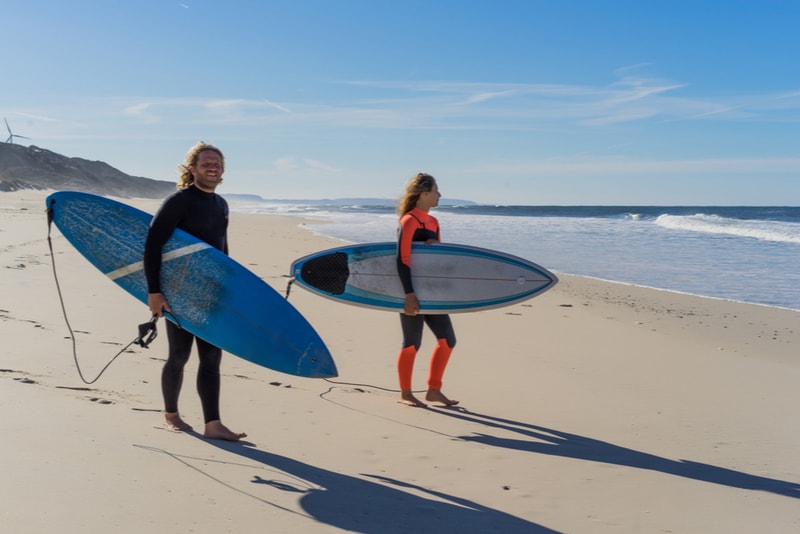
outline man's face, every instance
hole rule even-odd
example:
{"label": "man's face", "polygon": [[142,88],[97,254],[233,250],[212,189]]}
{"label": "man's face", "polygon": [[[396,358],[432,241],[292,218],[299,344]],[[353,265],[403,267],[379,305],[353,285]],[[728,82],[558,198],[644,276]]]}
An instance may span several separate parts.
{"label": "man's face", "polygon": [[197,163],[190,168],[194,179],[194,184],[197,188],[207,192],[213,192],[222,180],[222,176],[224,172],[224,168],[221,157],[215,151],[209,150],[205,150],[198,155]]}

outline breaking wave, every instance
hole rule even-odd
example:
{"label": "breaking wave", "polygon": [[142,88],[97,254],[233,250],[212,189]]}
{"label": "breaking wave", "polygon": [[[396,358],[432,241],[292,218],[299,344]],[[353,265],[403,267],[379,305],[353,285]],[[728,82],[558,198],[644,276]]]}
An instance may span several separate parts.
{"label": "breaking wave", "polygon": [[743,237],[775,242],[800,243],[800,224],[780,221],[756,220],[744,220],[700,213],[693,215],[661,215],[654,221],[657,225],[668,229]]}

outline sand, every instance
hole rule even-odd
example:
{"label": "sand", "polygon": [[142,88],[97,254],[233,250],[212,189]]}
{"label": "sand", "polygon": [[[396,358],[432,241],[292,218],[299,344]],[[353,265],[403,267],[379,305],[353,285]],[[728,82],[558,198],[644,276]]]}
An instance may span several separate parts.
{"label": "sand", "polygon": [[[323,533],[490,532],[707,533],[800,531],[800,424],[793,412],[800,403],[800,312],[703,298],[564,275],[557,288],[531,301],[496,310],[453,316],[458,342],[445,377],[444,393],[462,402],[457,409],[408,407],[398,403],[395,365],[400,338],[397,314],[342,305],[294,287],[289,300],[311,321],[333,352],[341,375],[333,380],[306,379],[274,372],[225,353],[223,362],[222,417],[229,428],[249,434],[244,443],[225,443],[163,429],[159,374],[167,350],[164,330],[148,349],[130,347],[90,386],[80,380],[54,280],[44,209],[45,192],[0,193],[0,340],[0,408],[6,432],[0,446],[0,528],[5,532]],[[56,268],[82,371],[88,380],[137,336],[136,326],[148,319],[148,310],[99,273],[53,228]],[[292,259],[339,243],[313,234],[301,218],[232,214],[230,231],[231,255],[282,293]],[[194,385],[196,358],[191,357],[180,405],[186,421],[200,429],[203,419]],[[423,390],[432,337],[428,331],[415,370],[415,390]],[[153,213],[160,202],[138,199],[129,202]]]}

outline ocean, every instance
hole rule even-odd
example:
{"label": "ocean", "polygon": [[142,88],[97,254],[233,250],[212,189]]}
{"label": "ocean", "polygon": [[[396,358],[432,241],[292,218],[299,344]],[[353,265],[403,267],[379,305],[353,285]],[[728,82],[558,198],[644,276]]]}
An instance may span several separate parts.
{"label": "ocean", "polygon": [[[714,298],[800,310],[800,207],[664,207],[642,206],[496,206],[467,204],[463,205],[442,205],[431,212],[440,220],[443,241],[466,244],[499,250],[529,259],[557,273],[569,274]],[[263,201],[231,204],[234,211],[290,215],[319,220],[321,224],[308,225],[314,233],[353,242],[395,241],[397,220],[394,206],[387,203]]]}

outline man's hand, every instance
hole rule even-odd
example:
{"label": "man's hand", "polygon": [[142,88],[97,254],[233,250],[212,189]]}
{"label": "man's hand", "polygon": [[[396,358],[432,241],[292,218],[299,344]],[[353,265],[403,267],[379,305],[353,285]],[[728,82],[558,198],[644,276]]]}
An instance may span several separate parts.
{"label": "man's hand", "polygon": [[164,311],[171,312],[169,305],[166,299],[162,293],[149,293],[148,296],[148,305],[153,316],[162,317]]}

